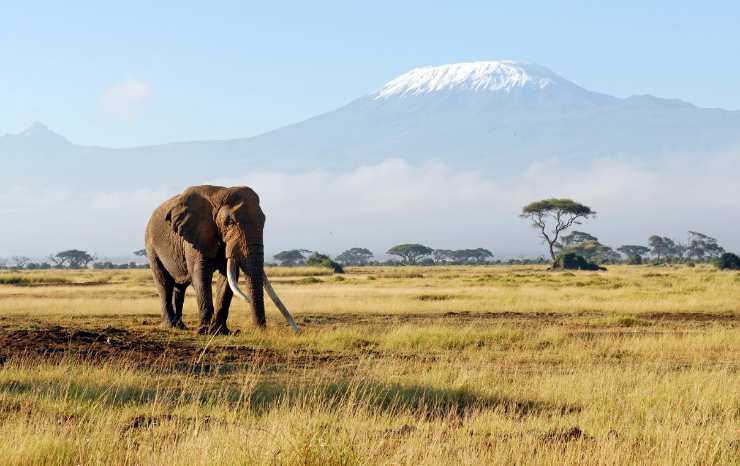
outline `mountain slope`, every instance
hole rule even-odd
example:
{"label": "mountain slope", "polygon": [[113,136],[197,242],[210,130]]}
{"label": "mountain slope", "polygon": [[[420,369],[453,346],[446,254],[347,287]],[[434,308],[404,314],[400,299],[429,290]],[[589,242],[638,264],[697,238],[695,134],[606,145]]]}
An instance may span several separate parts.
{"label": "mountain slope", "polygon": [[390,157],[402,157],[409,160],[442,159],[454,165],[476,167],[503,173],[519,170],[534,161],[553,157],[574,161],[589,160],[595,157],[626,157],[650,160],[662,155],[707,153],[740,148],[740,112],[699,108],[681,101],[642,96],[621,99],[589,91],[540,66],[510,62],[482,62],[415,69],[391,81],[380,89],[337,110],[254,138],[229,142],[230,152],[259,162],[278,161],[298,167],[323,166],[354,166]]}
{"label": "mountain slope", "polygon": [[712,153],[740,148],[740,112],[699,108],[681,101],[638,96],[622,99],[586,90],[541,66],[514,62],[476,62],[414,69],[385,84],[382,88],[334,111],[254,137],[224,141],[203,141],[121,149],[76,146],[38,124],[22,134],[0,138],[0,156],[17,158],[1,176],[3,181],[29,175],[34,181],[70,178],[101,185],[124,178],[132,185],[194,182],[246,172],[251,169],[293,170],[347,168],[395,157],[415,161],[438,159],[459,167],[472,167],[503,175],[518,172],[537,160],[554,157],[574,163],[599,157],[624,157],[648,162],[662,156]]}

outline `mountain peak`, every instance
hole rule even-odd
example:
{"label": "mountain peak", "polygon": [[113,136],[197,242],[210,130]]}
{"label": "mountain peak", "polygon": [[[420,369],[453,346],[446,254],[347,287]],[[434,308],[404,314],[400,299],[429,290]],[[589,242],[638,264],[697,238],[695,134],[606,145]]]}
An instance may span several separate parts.
{"label": "mountain peak", "polygon": [[40,135],[56,134],[43,124],[41,122],[35,121],[25,130],[18,134],[18,136],[29,137],[34,137]]}
{"label": "mountain peak", "polygon": [[17,134],[16,137],[31,140],[36,140],[48,142],[59,142],[68,143],[67,139],[53,131],[43,124],[37,121],[33,123],[25,130]]}
{"label": "mountain peak", "polygon": [[545,67],[530,63],[511,61],[481,61],[474,62],[422,67],[415,68],[385,84],[381,89],[371,96],[377,99],[396,97],[415,96],[439,91],[462,90],[479,92],[488,91],[509,93],[516,89],[540,90],[553,86],[561,85],[576,86]]}

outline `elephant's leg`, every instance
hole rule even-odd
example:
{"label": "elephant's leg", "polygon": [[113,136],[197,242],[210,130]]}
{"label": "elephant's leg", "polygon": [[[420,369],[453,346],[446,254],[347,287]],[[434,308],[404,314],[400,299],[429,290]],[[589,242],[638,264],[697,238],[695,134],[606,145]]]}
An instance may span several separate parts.
{"label": "elephant's leg", "polygon": [[154,281],[160,296],[161,304],[161,312],[163,324],[170,327],[174,327],[177,321],[173,305],[173,292],[175,284],[173,279],[161,263],[158,258],[154,257],[151,261],[151,269]]}
{"label": "elephant's leg", "polygon": [[228,315],[233,293],[228,285],[227,277],[220,273],[218,279],[216,286],[216,298],[215,303],[217,307],[213,327],[213,332],[221,334],[229,334],[229,330],[227,326]]}
{"label": "elephant's leg", "polygon": [[192,283],[196,295],[200,318],[199,333],[204,334],[209,332],[211,322],[213,315],[212,282],[213,272],[212,267],[205,263],[199,263],[194,265],[192,272]]}
{"label": "elephant's leg", "polygon": [[173,303],[175,318],[175,327],[182,329],[187,329],[182,319],[182,314],[186,288],[185,286],[176,286],[173,291]]}

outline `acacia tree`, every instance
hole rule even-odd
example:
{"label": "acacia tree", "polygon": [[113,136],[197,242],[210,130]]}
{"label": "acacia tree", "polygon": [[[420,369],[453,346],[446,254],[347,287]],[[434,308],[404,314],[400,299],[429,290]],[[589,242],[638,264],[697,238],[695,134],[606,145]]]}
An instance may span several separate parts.
{"label": "acacia tree", "polygon": [[608,246],[602,244],[597,240],[588,240],[563,249],[560,253],[573,253],[578,255],[591,262],[598,263],[605,263],[616,262],[620,260],[620,255]]}
{"label": "acacia tree", "polygon": [[555,264],[556,260],[555,248],[562,232],[574,225],[581,224],[581,220],[594,216],[596,213],[589,207],[569,199],[555,199],[553,198],[534,202],[524,207],[519,217],[529,220],[534,228],[538,229],[543,240],[547,243],[551,259]]}
{"label": "acacia tree", "polygon": [[647,240],[651,248],[651,254],[658,260],[668,260],[683,257],[684,248],[681,244],[667,237],[662,237],[658,235],[653,235]]}
{"label": "acacia tree", "polygon": [[86,268],[89,263],[94,261],[96,258],[85,251],[72,249],[60,252],[48,258],[58,267],[62,268],[64,267],[74,269]]}
{"label": "acacia tree", "polygon": [[606,263],[620,261],[620,255],[610,247],[600,243],[597,237],[585,232],[578,231],[574,231],[569,234],[562,236],[561,240],[555,246],[558,251],[558,255],[566,253],[573,253],[582,257],[591,262],[600,263]]}
{"label": "acacia tree", "polygon": [[686,249],[686,254],[687,258],[702,261],[716,258],[722,255],[725,251],[718,243],[716,239],[702,233],[693,231],[689,231],[689,240]]}
{"label": "acacia tree", "polygon": [[555,246],[564,249],[582,244],[588,241],[598,242],[598,238],[588,233],[574,230],[574,231],[567,235],[562,236],[561,241]]}
{"label": "acacia tree", "polygon": [[278,253],[273,256],[276,260],[280,261],[281,265],[286,266],[291,266],[302,265],[306,263],[306,259],[305,254],[312,252],[304,249],[298,249],[296,250],[291,250],[283,251]]}
{"label": "acacia tree", "polygon": [[147,253],[146,249],[141,249],[133,252],[134,255],[142,257],[147,257]]}
{"label": "acacia tree", "polygon": [[336,257],[336,261],[342,264],[349,265],[365,265],[372,259],[374,255],[369,249],[356,247],[345,251]]}
{"label": "acacia tree", "polygon": [[480,264],[490,261],[494,256],[492,252],[484,248],[478,248],[474,249],[451,250],[439,249],[433,251],[433,258],[436,263],[461,264]]}
{"label": "acacia tree", "polygon": [[401,257],[403,264],[412,265],[417,263],[419,259],[428,256],[433,253],[433,249],[420,244],[402,244],[393,247],[387,251],[387,254]]}

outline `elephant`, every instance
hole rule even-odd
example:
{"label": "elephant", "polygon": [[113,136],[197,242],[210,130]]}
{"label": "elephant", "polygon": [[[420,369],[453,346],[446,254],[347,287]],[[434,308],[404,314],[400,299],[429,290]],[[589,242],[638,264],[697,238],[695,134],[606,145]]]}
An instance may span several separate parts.
{"label": "elephant", "polygon": [[[199,334],[230,334],[227,323],[232,296],[236,295],[251,303],[253,324],[260,329],[266,327],[263,287],[296,333],[300,333],[298,326],[273,289],[264,271],[264,253],[263,232],[265,220],[258,194],[247,186],[227,187],[204,185],[191,187],[161,204],[153,213],[146,227],[145,246],[155,284],[161,300],[161,315],[165,326],[182,329],[186,328],[182,320],[182,311],[186,288],[192,284],[196,295],[199,312]],[[240,269],[245,273],[249,296],[239,289],[238,278]],[[219,272],[216,288],[216,302],[215,319],[212,293],[212,281],[215,270]]]}

